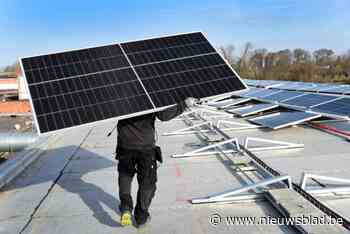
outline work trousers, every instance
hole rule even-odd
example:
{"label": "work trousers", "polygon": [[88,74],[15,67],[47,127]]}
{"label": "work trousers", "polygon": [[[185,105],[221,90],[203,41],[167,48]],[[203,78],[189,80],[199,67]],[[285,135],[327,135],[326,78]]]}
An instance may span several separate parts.
{"label": "work trousers", "polygon": [[136,172],[138,185],[137,200],[134,212],[134,216],[137,223],[140,224],[145,223],[149,215],[149,208],[156,191],[157,173],[156,151],[152,149],[142,150],[119,149],[117,150],[118,168],[119,177],[118,175],[120,205],[119,208],[121,212],[128,211],[132,212],[133,208],[133,201],[131,195],[131,183]]}

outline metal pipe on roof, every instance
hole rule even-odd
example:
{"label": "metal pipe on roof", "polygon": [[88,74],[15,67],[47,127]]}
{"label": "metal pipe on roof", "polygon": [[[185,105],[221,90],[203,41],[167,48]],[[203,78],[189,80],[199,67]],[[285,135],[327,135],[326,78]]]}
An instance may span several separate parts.
{"label": "metal pipe on roof", "polygon": [[23,149],[36,141],[37,137],[38,137],[37,134],[30,132],[18,133],[20,132],[8,132],[6,133],[0,133],[0,152],[10,152],[19,151]]}

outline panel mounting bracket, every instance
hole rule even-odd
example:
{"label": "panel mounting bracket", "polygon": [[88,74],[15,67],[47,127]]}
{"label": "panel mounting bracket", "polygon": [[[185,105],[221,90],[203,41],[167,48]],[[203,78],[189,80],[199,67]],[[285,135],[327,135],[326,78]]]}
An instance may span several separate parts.
{"label": "panel mounting bracket", "polygon": [[[228,131],[241,130],[253,129],[262,128],[262,126],[251,124],[241,123],[232,121],[224,120],[218,120],[216,127],[224,131]],[[222,125],[233,125],[238,127],[230,127],[222,128]]]}
{"label": "panel mounting bracket", "polygon": [[[335,177],[326,176],[313,174],[303,172],[300,182],[300,187],[305,190],[309,193],[317,195],[326,195],[330,194],[337,195],[350,195],[350,179],[339,178]],[[308,179],[322,180],[327,181],[338,182],[343,183],[348,185],[342,185],[329,187],[315,188],[307,188],[307,184],[306,183]]]}
{"label": "panel mounting bracket", "polygon": [[[240,148],[239,143],[237,138],[232,138],[221,142],[202,147],[198,149],[182,154],[175,154],[171,156],[174,158],[194,157],[203,156],[214,155],[220,153],[225,153],[223,154],[230,153],[235,153],[240,152]],[[217,151],[211,150],[209,149],[214,149],[224,145],[225,145],[228,144],[232,145],[232,149],[218,150]]]}
{"label": "panel mounting bracket", "polygon": [[[163,136],[180,135],[192,134],[202,132],[208,132],[213,131],[212,128],[213,124],[212,121],[207,121],[205,122],[193,125],[189,127],[188,127],[173,131],[174,132],[167,132],[162,134]],[[202,127],[205,126],[209,129],[199,129],[197,128]]]}
{"label": "panel mounting bracket", "polygon": [[[288,187],[288,188],[292,188],[292,184],[290,176],[286,175],[282,176],[280,176],[266,179],[256,183],[249,185],[244,186],[234,189],[220,193],[216,194],[203,198],[199,198],[193,199],[191,200],[192,204],[214,203],[219,202],[233,202],[238,200],[240,201],[247,197],[253,195],[251,194],[238,195],[240,194],[252,190],[274,184],[283,182],[285,181]],[[256,195],[260,193],[255,193],[255,195]]]}
{"label": "panel mounting bracket", "polygon": [[[244,147],[247,149],[252,152],[263,151],[271,150],[288,149],[304,148],[304,144],[300,144],[287,142],[281,141],[271,140],[259,138],[250,137],[246,137],[244,144]],[[258,142],[274,144],[271,146],[265,146],[253,147],[249,146],[249,142],[253,142],[251,141]]]}

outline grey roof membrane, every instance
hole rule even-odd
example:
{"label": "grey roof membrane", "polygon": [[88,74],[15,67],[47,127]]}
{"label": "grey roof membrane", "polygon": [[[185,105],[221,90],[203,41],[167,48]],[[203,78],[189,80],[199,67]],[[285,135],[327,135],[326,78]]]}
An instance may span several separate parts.
{"label": "grey roof membrane", "polygon": [[[115,149],[116,133],[107,139],[106,134],[116,123],[103,123],[92,128],[76,129],[57,136],[40,158],[0,192],[0,233],[17,233],[24,228],[23,233],[137,233],[135,226],[123,228],[119,224],[117,172],[113,153]],[[187,127],[182,121],[174,121],[157,123],[158,143],[162,148],[165,162],[158,169],[158,188],[150,210],[152,217],[149,233],[297,233],[292,227],[273,225],[226,225],[222,223],[214,227],[209,224],[209,218],[216,213],[222,216],[245,216],[263,217],[280,215],[269,202],[198,205],[189,204],[188,200],[239,187],[245,184],[260,181],[261,177],[254,171],[247,172],[248,182],[242,177],[242,173],[235,170],[231,160],[225,157],[213,156],[183,159],[174,159],[169,156],[176,153],[183,153],[197,148],[203,144],[196,135],[162,136],[162,133]],[[344,178],[350,178],[349,159],[349,143],[340,138],[306,126],[299,126],[294,128],[283,129],[277,132],[258,129],[228,133],[232,137],[236,137],[241,141],[247,136],[306,144],[304,149],[293,150],[263,151],[255,154],[275,169],[292,176],[293,180],[298,182],[303,171],[313,173],[337,176]],[[346,217],[350,218],[350,198],[339,197],[338,202],[331,202],[332,208]],[[136,179],[132,187],[132,193],[135,199],[137,188]],[[245,120],[228,117],[235,121],[246,123]]]}

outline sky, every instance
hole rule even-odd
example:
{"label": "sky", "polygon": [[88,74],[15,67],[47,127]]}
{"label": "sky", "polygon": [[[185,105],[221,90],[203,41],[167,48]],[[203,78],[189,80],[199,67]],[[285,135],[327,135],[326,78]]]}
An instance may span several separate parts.
{"label": "sky", "polygon": [[202,0],[196,1],[174,0],[170,1],[164,0],[63,0],[56,1],[42,0],[0,0],[0,67],[13,63],[20,57],[30,56],[47,53],[141,39],[158,36],[197,31],[202,31],[215,46],[235,45],[237,55],[245,43],[249,41],[253,44],[254,48],[266,48],[271,51],[284,49],[304,48],[312,51],[321,48],[329,48],[338,53],[346,52],[350,47],[350,32],[349,28],[350,16],[350,0]]}

